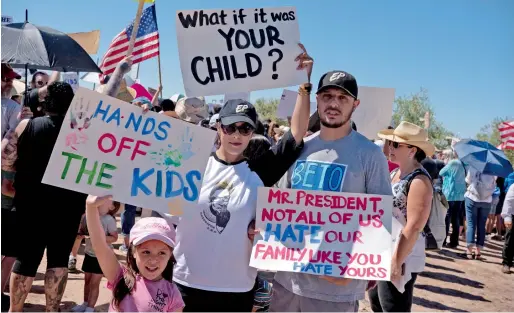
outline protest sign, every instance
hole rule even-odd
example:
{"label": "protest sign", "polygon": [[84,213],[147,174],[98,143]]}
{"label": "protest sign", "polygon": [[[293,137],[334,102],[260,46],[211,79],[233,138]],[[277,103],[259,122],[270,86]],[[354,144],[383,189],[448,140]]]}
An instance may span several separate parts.
{"label": "protest sign", "polygon": [[240,92],[236,93],[229,93],[225,94],[223,102],[223,104],[230,100],[236,99],[240,99],[244,100],[248,102],[250,101],[250,92]]}
{"label": "protest sign", "polygon": [[197,126],[153,112],[142,113],[141,108],[84,88],[78,88],[62,126],[42,182],[47,184],[94,195],[113,195],[114,200],[167,213],[174,208],[170,203],[197,202],[203,176],[215,137],[215,132],[208,129]]}
{"label": "protest sign", "polygon": [[74,91],[75,92],[76,92],[79,86],[79,77],[78,73],[74,72],[65,72],[63,73],[62,74],[62,80],[70,85]]}
{"label": "protest sign", "polygon": [[[277,113],[277,117],[284,120],[292,116],[295,107],[298,94],[297,92],[285,89],[284,89],[278,106]],[[310,105],[310,116],[316,111],[317,107],[317,102],[311,102]]]}
{"label": "protest sign", "polygon": [[359,132],[369,139],[376,139],[378,131],[385,129],[390,126],[392,115],[395,92],[395,88],[359,87],[359,94],[360,104],[353,114],[352,119],[355,123]]}
{"label": "protest sign", "polygon": [[12,16],[2,15],[1,16],[1,24],[4,25],[8,24],[13,23],[13,18]]}
{"label": "protest sign", "polygon": [[[255,238],[250,262],[250,266],[265,270],[293,272],[368,280],[389,280],[392,250],[392,197],[388,196],[319,191],[269,188],[259,188],[257,205],[256,228],[260,230],[260,235]],[[327,166],[326,171],[334,170]]]}
{"label": "protest sign", "polygon": [[306,71],[297,71],[297,64],[294,59],[302,52],[298,46],[300,39],[296,10],[294,7],[280,7],[278,8],[269,8],[202,10],[177,11],[176,20],[176,28],[180,62],[185,90],[188,96],[206,96],[237,92],[244,92],[298,85],[307,81]]}

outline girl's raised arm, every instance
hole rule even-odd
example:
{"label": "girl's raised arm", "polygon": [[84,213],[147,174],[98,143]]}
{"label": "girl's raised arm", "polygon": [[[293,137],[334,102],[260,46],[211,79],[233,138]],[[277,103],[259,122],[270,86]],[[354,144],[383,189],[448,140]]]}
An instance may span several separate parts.
{"label": "girl's raised arm", "polygon": [[103,273],[107,280],[112,283],[115,283],[120,271],[121,266],[113,250],[109,246],[106,240],[106,236],[103,229],[98,211],[98,207],[107,201],[112,201],[112,197],[108,196],[100,197],[89,195],[86,201],[86,218],[88,230],[93,249],[97,258]]}

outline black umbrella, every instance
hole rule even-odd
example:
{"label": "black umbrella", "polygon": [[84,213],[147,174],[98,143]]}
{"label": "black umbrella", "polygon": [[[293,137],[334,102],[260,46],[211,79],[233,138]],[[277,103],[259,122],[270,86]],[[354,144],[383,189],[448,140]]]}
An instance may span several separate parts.
{"label": "black umbrella", "polygon": [[12,23],[1,27],[1,50],[2,63],[8,63],[14,68],[53,70],[63,72],[95,72],[102,73],[97,65],[83,48],[74,40],[64,33],[47,27],[37,26],[27,22],[22,23]]}

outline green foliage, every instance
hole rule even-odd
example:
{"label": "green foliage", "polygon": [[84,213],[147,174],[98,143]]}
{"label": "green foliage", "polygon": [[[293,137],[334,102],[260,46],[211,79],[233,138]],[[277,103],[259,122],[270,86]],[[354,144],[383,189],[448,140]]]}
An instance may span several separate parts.
{"label": "green foliage", "polygon": [[271,99],[260,98],[255,101],[254,105],[259,115],[259,119],[262,121],[268,119],[270,119],[280,125],[287,125],[287,121],[279,119],[276,116],[277,111],[280,100],[278,99]]}
{"label": "green foliage", "polygon": [[428,131],[430,141],[439,149],[445,149],[449,147],[450,143],[445,137],[454,136],[452,132],[448,130],[437,120],[429,100],[428,91],[425,89],[421,88],[420,91],[409,96],[401,96],[396,98],[395,102],[395,106],[393,110],[392,123],[394,128],[402,121],[406,121],[417,125],[424,128],[424,117],[426,112],[429,112],[430,116],[430,121]]}
{"label": "green foliage", "polygon": [[[487,125],[483,126],[480,131],[476,136],[477,140],[486,141],[490,143],[495,146],[498,146],[501,142],[500,134],[498,128],[499,124],[505,121],[510,121],[514,118],[506,117],[497,117]],[[514,150],[504,150],[505,154],[512,164],[514,164]]]}

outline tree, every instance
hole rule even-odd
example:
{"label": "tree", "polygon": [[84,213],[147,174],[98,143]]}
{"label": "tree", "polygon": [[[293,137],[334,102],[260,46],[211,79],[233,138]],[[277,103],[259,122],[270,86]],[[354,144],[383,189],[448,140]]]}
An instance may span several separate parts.
{"label": "tree", "polygon": [[[476,137],[479,140],[488,142],[495,146],[500,145],[501,141],[500,134],[498,128],[499,124],[505,121],[510,121],[514,118],[504,117],[497,117],[490,123],[482,127]],[[514,150],[504,150],[505,154],[512,164],[514,164]]]}
{"label": "tree", "polygon": [[276,115],[278,107],[280,100],[278,99],[271,99],[260,98],[255,101],[255,107],[261,121],[262,120],[270,119],[281,125],[286,125],[288,122],[277,118]]}
{"label": "tree", "polygon": [[428,90],[421,88],[420,91],[409,96],[400,96],[395,99],[395,105],[392,118],[393,126],[397,126],[402,121],[410,122],[424,128],[425,126],[424,118],[427,111],[429,115],[428,132],[430,141],[439,149],[443,149],[448,148],[450,144],[446,137],[453,136],[453,133],[446,129],[441,123],[437,121],[432,107],[429,101]]}

